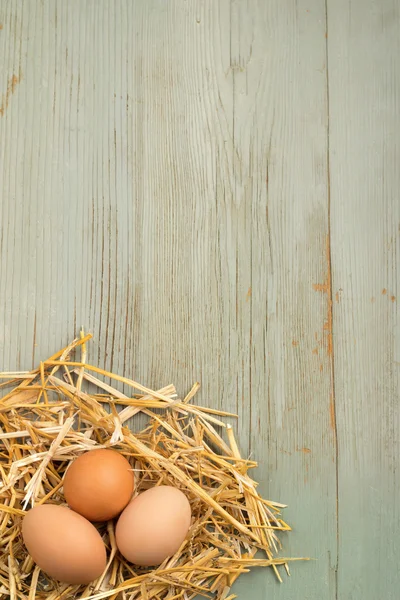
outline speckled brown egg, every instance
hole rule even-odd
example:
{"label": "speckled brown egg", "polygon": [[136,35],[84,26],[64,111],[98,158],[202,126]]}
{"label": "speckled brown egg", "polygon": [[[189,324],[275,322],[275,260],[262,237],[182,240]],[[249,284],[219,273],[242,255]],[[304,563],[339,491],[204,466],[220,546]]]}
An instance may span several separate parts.
{"label": "speckled brown egg", "polygon": [[177,551],[187,535],[191,520],[191,509],[187,497],[178,489],[168,486],[158,486],[144,492],[135,498],[126,508],[119,518],[116,529],[116,542],[121,553],[127,560],[140,566],[153,566],[158,565]]}
{"label": "speckled brown egg", "polygon": [[36,564],[48,575],[61,582],[72,584],[86,584],[98,578],[103,572],[106,566],[106,552],[104,544],[100,535],[94,526],[82,516],[65,507],[45,504],[34,508],[27,513],[22,523],[22,536],[27,549]]}
{"label": "speckled brown egg", "polygon": [[126,458],[115,450],[107,449],[96,449],[82,455],[73,462],[66,474],[64,480],[64,496],[70,508],[90,520],[95,522],[106,521],[115,517],[126,507],[132,497],[134,486],[134,476],[130,465]]}

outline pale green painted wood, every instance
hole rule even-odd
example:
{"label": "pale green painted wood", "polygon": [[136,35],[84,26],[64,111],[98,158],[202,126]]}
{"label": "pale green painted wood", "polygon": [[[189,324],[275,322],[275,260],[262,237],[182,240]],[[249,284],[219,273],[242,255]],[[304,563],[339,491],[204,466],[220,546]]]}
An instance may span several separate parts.
{"label": "pale green painted wood", "polygon": [[400,597],[399,550],[400,528],[399,496],[400,416],[399,403],[400,347],[399,325],[400,207],[400,7],[398,2],[387,0],[365,3],[331,2],[329,10],[330,136],[331,178],[331,223],[333,258],[332,269],[334,294],[338,293],[334,306],[335,360],[335,391],[338,428],[339,550],[338,597],[347,599],[376,598],[396,600]]}
{"label": "pale green painted wood", "polygon": [[395,302],[399,240],[398,157],[399,113],[399,11],[394,2],[331,1],[317,0],[243,0],[17,1],[0,0],[0,369],[28,368],[66,343],[82,324],[95,334],[90,360],[157,387],[173,381],[183,394],[195,379],[203,382],[201,401],[238,410],[241,451],[258,459],[262,492],[288,504],[287,517],[295,529],[284,541],[285,553],[317,557],[317,562],[293,566],[293,576],[280,587],[267,570],[244,577],[235,588],[240,597],[260,600],[270,596],[296,600],[397,598],[398,464],[399,417],[396,396],[400,355]]}

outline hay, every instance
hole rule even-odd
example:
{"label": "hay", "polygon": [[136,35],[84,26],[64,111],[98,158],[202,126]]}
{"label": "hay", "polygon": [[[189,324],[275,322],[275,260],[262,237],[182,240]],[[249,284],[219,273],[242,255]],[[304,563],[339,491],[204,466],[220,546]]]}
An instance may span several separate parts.
{"label": "hay", "polygon": [[[233,600],[230,588],[239,575],[256,566],[272,568],[280,581],[279,565],[288,569],[288,559],[277,557],[280,545],[277,532],[291,530],[279,515],[283,505],[262,499],[257,491],[257,484],[247,473],[258,464],[240,456],[232,428],[220,419],[229,413],[192,405],[191,401],[199,388],[197,382],[183,401],[178,398],[174,386],[170,385],[158,391],[151,390],[129,379],[86,364],[86,343],[92,336],[81,334],[78,339],[30,372],[0,374],[2,388],[13,388],[3,396],[0,406],[0,598],[35,600],[59,600],[71,598],[103,599],[188,600],[197,596],[214,597],[218,600]],[[114,446],[129,459],[136,476],[136,494],[161,483],[176,486],[186,494],[191,504],[193,519],[189,534],[177,553],[155,569],[139,568],[125,561],[116,548],[113,521],[98,528],[108,549],[108,563],[105,571],[99,579],[88,586],[71,586],[57,582],[45,576],[27,554],[21,536],[21,521],[26,511],[33,505],[46,503],[64,504],[62,480],[69,463],[79,455],[94,448]],[[149,417],[148,426],[137,434],[124,424],[140,411]],[[97,376],[124,383],[131,393],[126,396]],[[225,429],[227,442],[220,436],[216,427]],[[70,359],[79,347],[81,361]],[[96,385],[99,393],[84,391]],[[258,559],[260,550],[265,555]]]}

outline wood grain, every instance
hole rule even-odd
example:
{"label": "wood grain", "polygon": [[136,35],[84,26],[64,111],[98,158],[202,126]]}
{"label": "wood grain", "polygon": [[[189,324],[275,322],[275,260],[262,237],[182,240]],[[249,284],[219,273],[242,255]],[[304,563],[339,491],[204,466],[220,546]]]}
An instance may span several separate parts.
{"label": "wood grain", "polygon": [[[299,3],[296,12],[290,3],[232,3],[232,48],[236,166],[231,221],[238,223],[237,243],[240,329],[239,348],[244,357],[233,369],[244,369],[244,383],[235,392],[239,398],[240,436],[243,445],[249,439],[249,451],[261,460],[259,475],[266,493],[289,502],[288,518],[294,522],[296,535],[285,541],[291,553],[318,557],[318,565],[297,569],[291,583],[276,590],[273,581],[263,572],[254,575],[258,599],[273,594],[277,597],[335,598],[335,583],[332,576],[336,554],[336,516],[335,440],[330,421],[330,395],[332,384],[331,357],[328,352],[325,329],[329,307],[329,295],[314,290],[314,285],[325,281],[329,267],[326,244],[328,234],[327,137],[327,101],[325,63],[325,9],[321,2]],[[237,586],[245,598],[249,583],[244,578]]]}
{"label": "wood grain", "polygon": [[259,460],[258,476],[263,493],[288,504],[287,517],[295,529],[284,541],[285,553],[315,557],[315,562],[293,566],[293,576],[279,587],[271,572],[260,571],[244,577],[234,588],[241,598],[330,599],[397,599],[397,582],[398,494],[399,417],[397,397],[400,356],[398,322],[399,204],[399,11],[395,1],[327,0],[194,0],[0,1],[0,368],[27,369],[68,341],[83,326],[95,334],[89,360],[158,388],[173,381],[183,395],[196,379],[202,382],[201,402],[239,413],[237,431],[242,452]]}
{"label": "wood grain", "polygon": [[400,415],[399,410],[399,335],[398,270],[400,263],[399,139],[400,131],[400,13],[398,3],[387,1],[364,4],[339,1],[329,5],[329,78],[330,100],[331,216],[333,259],[332,270],[334,295],[335,391],[338,428],[339,544],[338,597],[353,600],[361,598],[398,599],[399,574],[396,548],[400,533],[399,498]]}

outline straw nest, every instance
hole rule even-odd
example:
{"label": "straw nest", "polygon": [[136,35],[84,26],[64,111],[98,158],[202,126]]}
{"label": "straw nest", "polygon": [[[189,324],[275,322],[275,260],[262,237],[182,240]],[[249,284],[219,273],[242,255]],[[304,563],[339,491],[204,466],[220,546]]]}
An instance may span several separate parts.
{"label": "straw nest", "polygon": [[[197,596],[214,597],[219,600],[232,600],[231,586],[240,574],[256,566],[272,568],[280,581],[279,565],[288,570],[288,559],[276,557],[280,547],[277,532],[291,530],[279,515],[283,505],[263,499],[256,490],[257,485],[247,472],[257,464],[241,457],[231,427],[220,420],[227,413],[190,404],[199,386],[195,384],[187,396],[180,401],[172,384],[156,392],[128,379],[86,364],[86,343],[91,337],[82,333],[80,337],[31,372],[2,373],[0,387],[6,388],[0,406],[0,598],[34,600],[58,600],[72,598],[144,600],[188,600]],[[155,569],[138,568],[126,562],[116,549],[113,521],[101,526],[100,532],[108,550],[108,563],[105,571],[99,579],[88,586],[73,586],[59,583],[45,576],[27,554],[21,536],[21,522],[25,513],[31,506],[46,503],[65,504],[62,487],[63,477],[69,463],[81,454],[94,448],[115,447],[128,458],[136,474],[137,494],[154,485],[167,484],[180,488],[190,500],[193,517],[189,534],[177,553]],[[148,426],[135,434],[124,424],[140,411],[149,417]],[[120,381],[133,392],[126,396],[103,380]],[[71,360],[79,347],[79,360]],[[225,429],[226,441],[217,432]]]}

